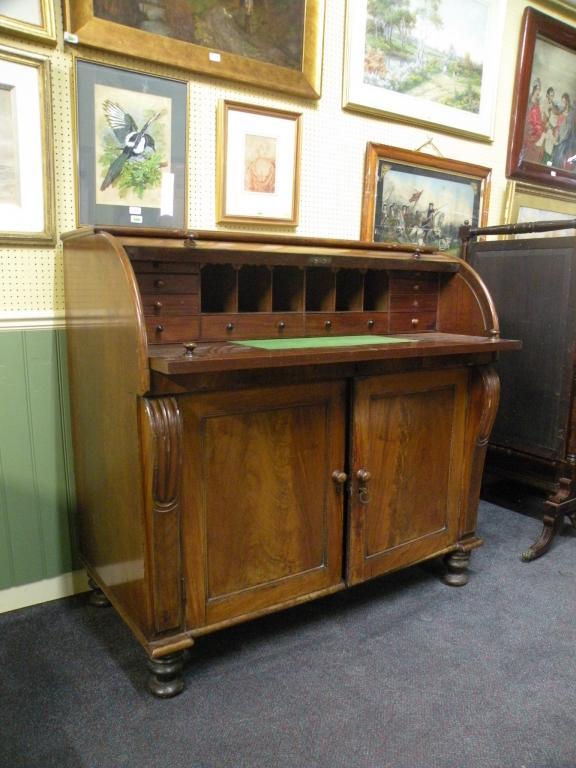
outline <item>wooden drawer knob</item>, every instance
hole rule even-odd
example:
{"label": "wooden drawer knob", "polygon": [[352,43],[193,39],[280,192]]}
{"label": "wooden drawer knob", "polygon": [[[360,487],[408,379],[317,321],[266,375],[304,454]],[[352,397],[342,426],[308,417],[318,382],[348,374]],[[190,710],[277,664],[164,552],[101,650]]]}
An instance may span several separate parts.
{"label": "wooden drawer knob", "polygon": [[156,333],[162,333],[164,330],[164,326],[160,324],[157,324],[155,328]]}
{"label": "wooden drawer knob", "polygon": [[161,301],[155,301],[153,307],[154,305],[154,310],[157,314],[158,313],[162,310],[163,305]]}
{"label": "wooden drawer knob", "polygon": [[188,342],[183,344],[185,351],[184,355],[187,357],[192,357],[197,346],[197,344],[192,342]]}
{"label": "wooden drawer knob", "polygon": [[326,320],[324,323],[324,326],[326,330],[327,330],[331,329],[332,323],[330,320]]}
{"label": "wooden drawer knob", "polygon": [[160,279],[158,279],[154,281],[154,283],[155,287],[160,288],[166,287],[165,286],[166,284],[164,280]]}
{"label": "wooden drawer knob", "polygon": [[277,325],[278,329],[281,331],[285,329],[286,325],[284,321],[279,321]]}
{"label": "wooden drawer knob", "polygon": [[375,322],[373,319],[369,319],[367,322],[367,324],[368,328],[372,329],[374,326]]}
{"label": "wooden drawer knob", "polygon": [[413,318],[412,317],[411,322],[412,327],[417,327],[419,323],[419,319],[417,318]]}
{"label": "wooden drawer knob", "polygon": [[226,326],[226,331],[231,332],[234,330],[234,325],[232,322],[228,322]]}

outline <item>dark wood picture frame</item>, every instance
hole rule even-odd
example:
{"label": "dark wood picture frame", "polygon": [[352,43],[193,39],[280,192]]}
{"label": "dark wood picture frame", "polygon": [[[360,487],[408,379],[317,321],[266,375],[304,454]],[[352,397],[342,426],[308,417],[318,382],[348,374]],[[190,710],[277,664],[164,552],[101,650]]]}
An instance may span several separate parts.
{"label": "dark wood picture frame", "polygon": [[[182,81],[74,57],[75,133],[77,144],[76,168],[77,188],[77,226],[111,225],[138,228],[185,229],[187,204],[187,147],[188,83]],[[134,152],[125,159],[122,142],[129,146],[127,137],[121,137],[118,122],[123,113],[125,126],[130,119],[140,131],[139,152]],[[112,109],[114,115],[107,114]]]}
{"label": "dark wood picture frame", "polygon": [[[64,0],[64,20],[66,32],[76,36],[79,45],[105,50],[149,61],[157,62],[214,77],[223,78],[317,100],[321,94],[322,56],[325,0],[303,0],[302,17],[301,55],[299,67],[286,66],[273,62],[187,41],[168,34],[149,31],[122,23],[122,19],[110,20],[97,14],[95,0]],[[241,10],[239,2],[234,3],[223,1],[215,4],[223,13],[223,23],[231,24],[234,20],[234,14],[247,13]],[[190,25],[193,30],[193,15],[190,11]],[[245,24],[254,23],[245,18]],[[244,34],[238,26],[238,35]],[[258,34],[253,29],[250,34]]]}
{"label": "dark wood picture frame", "polygon": [[[574,121],[576,106],[576,28],[529,7],[524,10],[516,70],[516,89],[513,96],[506,172],[508,177],[568,190],[576,191],[576,128],[571,129],[572,136],[566,137],[566,132]],[[575,155],[573,163],[567,162],[571,155]],[[562,135],[562,125],[566,126]]]}
{"label": "dark wood picture frame", "polygon": [[[360,238],[365,241],[407,243],[417,246],[431,246],[438,250],[459,251],[458,229],[467,221],[472,226],[483,226],[487,223],[491,170],[486,167],[419,152],[368,142],[366,151]],[[395,188],[387,201],[384,178],[385,174],[396,174]],[[389,222],[385,227],[384,204],[386,205]],[[399,228],[398,214],[401,213],[403,233]],[[430,219],[430,227],[423,226],[424,217]]]}

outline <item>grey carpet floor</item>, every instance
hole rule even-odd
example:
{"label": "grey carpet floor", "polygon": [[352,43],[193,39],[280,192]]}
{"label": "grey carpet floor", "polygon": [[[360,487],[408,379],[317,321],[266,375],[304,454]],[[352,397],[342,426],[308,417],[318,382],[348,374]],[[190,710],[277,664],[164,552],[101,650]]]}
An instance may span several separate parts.
{"label": "grey carpet floor", "polygon": [[566,528],[546,557],[527,565],[517,557],[541,529],[537,518],[482,502],[478,529],[487,544],[473,555],[470,584],[460,589],[446,587],[434,573],[415,567],[336,595],[203,638],[194,648],[186,673],[187,688],[181,696],[169,701],[156,701],[145,692],[145,655],[113,610],[87,607],[81,596],[0,615],[0,767],[14,768],[576,768],[576,532]]}

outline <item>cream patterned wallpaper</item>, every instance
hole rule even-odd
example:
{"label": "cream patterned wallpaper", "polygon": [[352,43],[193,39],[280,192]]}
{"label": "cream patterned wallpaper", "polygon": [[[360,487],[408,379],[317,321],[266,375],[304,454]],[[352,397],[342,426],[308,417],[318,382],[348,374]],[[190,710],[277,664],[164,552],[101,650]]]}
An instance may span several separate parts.
{"label": "cream patterned wallpaper", "polygon": [[[501,221],[506,186],[505,169],[509,116],[521,15],[527,3],[522,0],[508,0],[497,99],[498,103],[494,143],[485,143],[342,110],[342,90],[345,0],[326,0],[322,98],[318,101],[309,101],[156,65],[88,51],[78,51],[85,57],[189,81],[189,162],[188,227],[192,229],[215,229],[216,104],[222,98],[303,112],[300,188],[300,221],[297,228],[262,227],[258,230],[302,235],[356,239],[359,235],[365,146],[369,141],[415,150],[431,139],[435,148],[446,157],[487,166],[493,169],[489,216],[489,224]],[[48,324],[64,314],[61,247],[59,243],[54,249],[22,248],[0,248],[0,325],[40,318]],[[56,48],[30,43],[0,34],[0,45],[43,54],[49,58],[51,67],[54,173],[57,236],[75,227],[74,148],[71,87],[74,48],[63,44],[61,8],[56,2],[56,18],[59,40]],[[574,23],[576,15],[565,3],[543,0],[531,4],[562,20]]]}

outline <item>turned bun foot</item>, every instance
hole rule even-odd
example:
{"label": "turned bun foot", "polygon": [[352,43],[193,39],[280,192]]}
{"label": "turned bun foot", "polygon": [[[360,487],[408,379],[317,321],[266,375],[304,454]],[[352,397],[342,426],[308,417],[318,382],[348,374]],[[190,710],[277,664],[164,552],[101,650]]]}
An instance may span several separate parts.
{"label": "turned bun foot", "polygon": [[88,578],[88,582],[91,589],[88,599],[89,604],[96,607],[107,607],[111,605],[110,602],[103,592],[91,578]]}
{"label": "turned bun foot", "polygon": [[148,660],[148,668],[150,673],[147,684],[148,689],[155,697],[162,698],[170,698],[176,696],[182,692],[184,688],[184,681],[182,676],[184,661],[184,654],[180,651],[160,658]]}
{"label": "turned bun foot", "polygon": [[444,561],[447,569],[443,577],[444,583],[450,586],[462,586],[468,583],[469,579],[469,575],[468,570],[470,558],[470,552],[465,552],[457,551],[451,553],[445,557]]}

